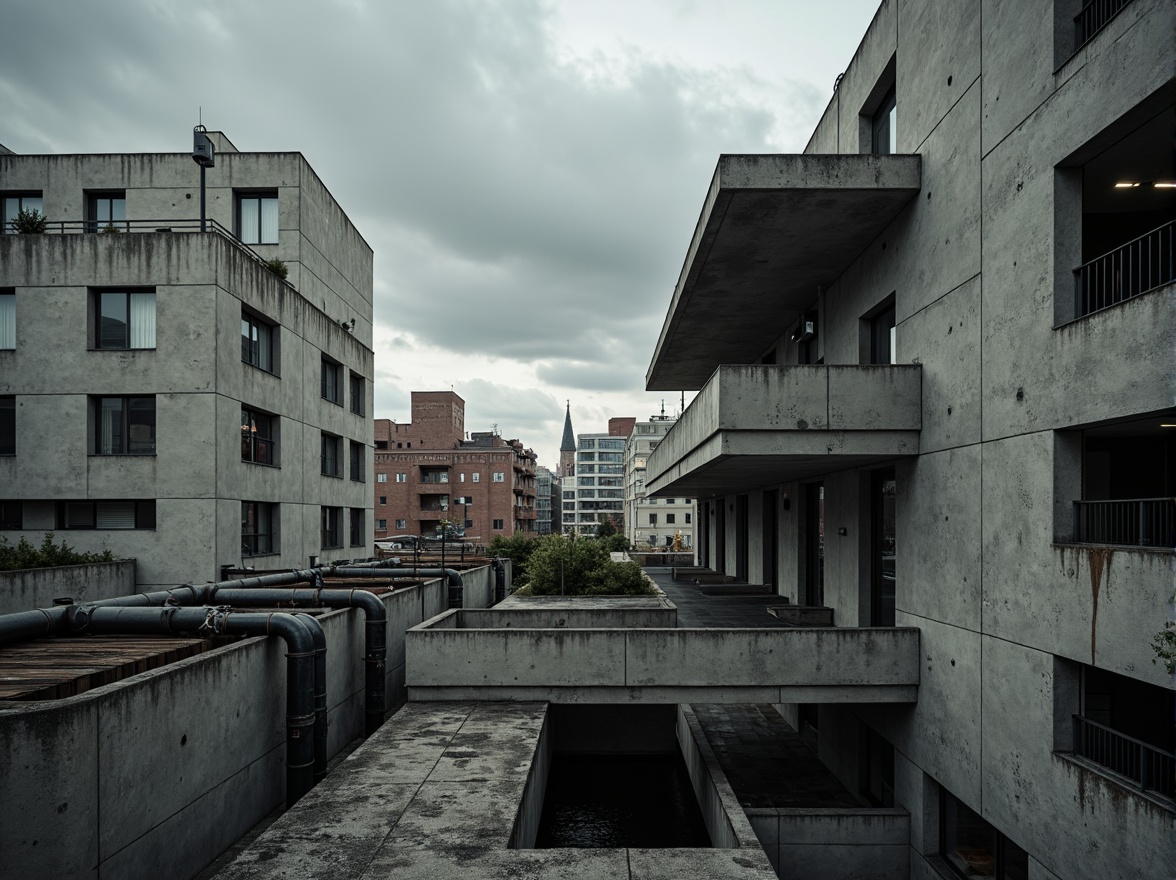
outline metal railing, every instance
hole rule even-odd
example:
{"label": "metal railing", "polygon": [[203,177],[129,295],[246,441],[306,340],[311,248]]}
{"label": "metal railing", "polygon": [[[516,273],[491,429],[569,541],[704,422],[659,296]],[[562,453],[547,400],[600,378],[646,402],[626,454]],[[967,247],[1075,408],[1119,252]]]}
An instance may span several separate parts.
{"label": "metal railing", "polygon": [[1075,269],[1076,318],[1117,304],[1174,281],[1176,277],[1176,221],[1171,221]]}
{"label": "metal railing", "polygon": [[1121,499],[1105,501],[1074,501],[1074,541],[1081,543],[1090,543],[1135,546],[1176,547],[1176,498],[1154,498],[1150,499]]}
{"label": "metal railing", "polygon": [[1176,796],[1176,755],[1121,733],[1109,727],[1075,714],[1073,718],[1074,753],[1133,781],[1142,791],[1152,791],[1167,797]]}
{"label": "metal railing", "polygon": [[[170,219],[155,219],[148,218],[124,220],[113,222],[78,220],[48,220],[44,234],[153,234],[157,233],[210,234],[219,235],[262,267],[268,268],[268,261],[250,247],[239,240],[232,230],[212,219],[205,219],[206,230],[201,230],[201,222],[198,218]],[[290,286],[289,282],[283,279],[277,279]],[[15,232],[5,233],[16,236]]]}
{"label": "metal railing", "polygon": [[1119,12],[1132,0],[1090,0],[1074,18],[1075,28],[1075,51],[1081,48]]}

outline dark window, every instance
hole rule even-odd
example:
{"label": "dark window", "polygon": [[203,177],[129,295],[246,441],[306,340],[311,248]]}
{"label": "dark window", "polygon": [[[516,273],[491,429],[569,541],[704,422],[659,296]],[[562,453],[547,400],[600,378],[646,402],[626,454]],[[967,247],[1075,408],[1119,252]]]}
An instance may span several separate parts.
{"label": "dark window", "polygon": [[352,481],[357,481],[362,482],[364,478],[365,447],[362,443],[358,443],[354,441],[349,441],[349,476]]}
{"label": "dark window", "polygon": [[342,397],[343,392],[342,383],[342,366],[323,357],[322,366],[321,397],[341,406],[343,402]]}
{"label": "dark window", "polygon": [[99,455],[148,455],[156,453],[156,397],[146,397],[99,397],[94,399],[95,423],[95,437],[94,454]]}
{"label": "dark window", "polygon": [[387,519],[378,519],[377,522],[377,529],[380,531],[387,531]]}
{"label": "dark window", "polygon": [[805,604],[817,607],[823,606],[824,543],[824,509],[825,497],[823,483],[805,485],[805,569],[806,573],[805,594]]}
{"label": "dark window", "polygon": [[154,291],[98,291],[94,293],[95,331],[95,347],[99,349],[125,350],[130,349],[153,349],[156,345],[156,295]]}
{"label": "dark window", "polygon": [[238,195],[237,202],[237,228],[239,241],[248,244],[276,244],[278,240],[278,196],[276,192]]}
{"label": "dark window", "polygon": [[341,446],[342,438],[329,434],[323,433],[321,437],[321,473],[327,476],[342,477],[341,462]]}
{"label": "dark window", "polygon": [[504,520],[500,519],[494,519],[492,523],[492,530],[502,530],[504,527]]}
{"label": "dark window", "polygon": [[872,579],[871,626],[894,626],[896,621],[896,541],[895,518],[895,470],[888,469],[873,473],[872,484],[872,544],[873,550]]}
{"label": "dark window", "polygon": [[342,507],[321,507],[321,545],[322,549],[332,549],[342,547],[342,542],[340,528],[340,523],[342,512]]}
{"label": "dark window", "polygon": [[687,524],[691,524],[692,520],[692,514],[688,512],[686,513],[685,514],[685,523]]}
{"label": "dark window", "polygon": [[242,439],[242,460],[255,463],[274,466],[278,465],[277,456],[277,439],[276,435],[277,417],[251,410],[243,407],[241,423]]}
{"label": "dark window", "polygon": [[350,547],[361,547],[365,545],[365,510],[360,508],[350,508]]}
{"label": "dark window", "polygon": [[16,316],[15,311],[15,292],[11,289],[6,290],[0,290],[0,350],[15,350],[15,343]]}
{"label": "dark window", "polygon": [[349,375],[350,411],[358,415],[364,415],[365,411],[365,386],[363,376],[352,372]]}
{"label": "dark window", "polygon": [[87,195],[87,230],[91,232],[99,232],[121,230],[126,228],[126,206],[125,191],[93,192]]}
{"label": "dark window", "polygon": [[1004,880],[1028,880],[1028,854],[945,789],[941,789],[940,851],[947,864],[961,877],[969,878],[980,876]]}
{"label": "dark window", "polygon": [[14,455],[16,451],[15,396],[0,397],[0,455]]}
{"label": "dark window", "polygon": [[656,526],[658,522],[658,513],[649,513],[649,525]]}
{"label": "dark window", "polygon": [[16,232],[15,222],[20,211],[36,211],[43,216],[43,199],[40,192],[29,192],[27,193],[5,193],[2,198],[3,218],[3,233],[11,234]]}
{"label": "dark window", "polygon": [[276,329],[273,325],[251,314],[243,312],[241,320],[242,350],[242,361],[271,373],[276,372],[274,356]]}
{"label": "dark window", "polygon": [[64,529],[156,529],[156,502],[152,500],[140,501],[93,501],[59,502],[57,506],[57,528]]}
{"label": "dark window", "polygon": [[273,503],[242,501],[241,505],[242,527],[242,556],[249,556],[269,554],[277,552],[276,530],[277,522],[277,505]]}
{"label": "dark window", "polygon": [[675,524],[676,520],[676,515],[672,513],[666,513],[665,523],[669,525]]}
{"label": "dark window", "polygon": [[897,152],[896,126],[896,90],[892,87],[885,97],[872,118],[872,153],[879,155],[889,155]]}
{"label": "dark window", "polygon": [[379,496],[379,504],[382,505],[386,505],[387,503],[387,496]]}
{"label": "dark window", "polygon": [[18,530],[22,528],[22,508],[23,506],[21,501],[0,501],[0,530]]}
{"label": "dark window", "polygon": [[896,322],[895,317],[895,305],[891,305],[871,319],[871,364],[897,364],[895,345]]}

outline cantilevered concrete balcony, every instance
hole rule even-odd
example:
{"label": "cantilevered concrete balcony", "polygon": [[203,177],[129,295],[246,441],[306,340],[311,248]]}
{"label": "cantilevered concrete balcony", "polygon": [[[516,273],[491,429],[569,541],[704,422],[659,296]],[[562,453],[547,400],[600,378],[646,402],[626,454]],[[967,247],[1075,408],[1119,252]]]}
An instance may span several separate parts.
{"label": "cantilevered concrete balcony", "polygon": [[647,494],[698,496],[738,492],[918,453],[921,424],[921,365],[790,365],[723,365],[715,373],[647,460]]}
{"label": "cantilevered concrete balcony", "polygon": [[818,288],[832,284],[917,194],[921,186],[921,158],[916,155],[721,155],[647,374],[647,390],[698,390],[721,363],[748,363],[780,337],[815,300]]}

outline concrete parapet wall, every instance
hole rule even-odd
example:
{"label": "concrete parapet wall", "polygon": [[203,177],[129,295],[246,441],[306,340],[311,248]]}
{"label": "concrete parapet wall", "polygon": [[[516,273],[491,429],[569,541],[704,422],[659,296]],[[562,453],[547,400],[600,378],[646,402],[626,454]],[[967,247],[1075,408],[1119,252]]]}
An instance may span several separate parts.
{"label": "concrete parapet wall", "polygon": [[677,623],[677,609],[669,603],[664,604],[669,607],[643,608],[617,608],[605,607],[598,609],[568,608],[537,608],[533,610],[499,609],[465,610],[444,616],[430,625],[438,628],[474,630],[486,630],[510,628],[531,630],[560,628],[583,629],[675,628]]}
{"label": "concrete parapet wall", "polygon": [[906,810],[898,808],[758,808],[747,810],[748,818],[779,877],[802,877],[806,880],[841,880],[848,877],[868,877],[880,880],[906,880],[910,875],[910,817]]}
{"label": "concrete parapet wall", "polygon": [[678,707],[676,726],[677,738],[712,845],[717,848],[730,849],[756,846],[756,833],[734,793],[691,707],[687,703]]}
{"label": "concrete parapet wall", "polygon": [[410,699],[541,699],[553,702],[684,702],[695,701],[830,702],[907,702],[915,700],[919,678],[919,631],[907,628],[851,629],[698,630],[694,629],[459,629],[416,626],[406,634],[407,671]]}
{"label": "concrete parapet wall", "polygon": [[463,608],[472,608],[477,609],[488,608],[494,604],[495,588],[495,573],[492,566],[484,566],[462,572],[463,588]]}
{"label": "concrete parapet wall", "polygon": [[[0,754],[5,755],[0,780],[0,802],[21,807],[7,812],[0,828],[0,878],[60,877],[185,878],[193,876],[284,800],[285,714],[285,646],[279,639],[251,638],[57,702],[0,703]],[[333,755],[364,732],[364,617],[359,609],[342,609],[319,616],[327,639],[329,729],[328,752]],[[388,611],[387,699],[391,706],[404,701],[404,630],[446,609],[446,582],[438,579],[381,596]]]}
{"label": "concrete parapet wall", "polygon": [[115,597],[135,593],[136,563],[134,559],[0,572],[0,615],[51,606],[55,598],[70,597],[81,602]]}

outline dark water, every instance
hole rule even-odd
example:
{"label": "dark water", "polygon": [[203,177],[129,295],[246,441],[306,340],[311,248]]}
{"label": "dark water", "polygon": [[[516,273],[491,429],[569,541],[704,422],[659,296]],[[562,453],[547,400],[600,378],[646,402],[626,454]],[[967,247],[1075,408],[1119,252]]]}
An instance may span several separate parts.
{"label": "dark water", "polygon": [[660,848],[709,847],[711,843],[681,755],[628,756],[624,755],[557,755],[553,757],[535,848],[577,847],[582,848],[608,848],[631,847]]}

